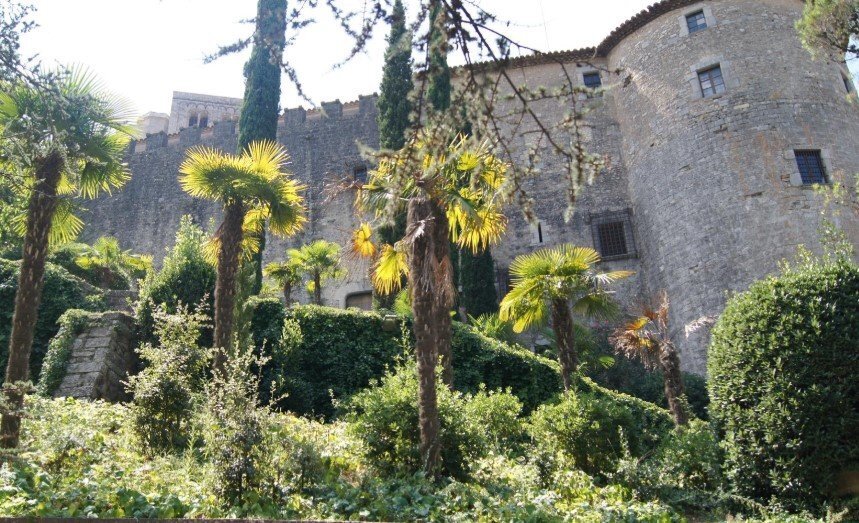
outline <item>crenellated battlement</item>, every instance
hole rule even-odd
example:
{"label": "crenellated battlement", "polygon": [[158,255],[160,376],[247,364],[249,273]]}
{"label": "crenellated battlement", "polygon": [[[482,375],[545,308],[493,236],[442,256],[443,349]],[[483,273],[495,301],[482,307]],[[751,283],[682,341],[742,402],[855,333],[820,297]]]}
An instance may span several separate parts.
{"label": "crenellated battlement", "polygon": [[[343,121],[369,118],[375,120],[377,94],[361,95],[359,99],[344,103],[337,100],[322,103],[319,107],[308,110],[301,107],[285,109],[278,122],[278,134],[300,133],[305,134],[321,126]],[[205,128],[195,127],[186,127],[174,133],[161,132],[149,134],[143,139],[132,141],[129,148],[130,154],[138,154],[164,148],[182,150],[199,145],[213,146],[226,138],[238,135],[238,117],[231,118],[215,122]]]}

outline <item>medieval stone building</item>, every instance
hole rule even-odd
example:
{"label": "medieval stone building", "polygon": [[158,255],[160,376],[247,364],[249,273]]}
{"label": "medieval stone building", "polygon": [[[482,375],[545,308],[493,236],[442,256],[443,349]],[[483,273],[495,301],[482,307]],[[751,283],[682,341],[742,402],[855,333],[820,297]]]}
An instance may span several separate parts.
{"label": "medieval stone building", "polygon": [[[505,269],[516,255],[541,247],[567,242],[596,247],[603,255],[607,269],[630,269],[636,275],[618,286],[618,295],[628,304],[666,289],[672,301],[671,324],[687,370],[704,373],[706,361],[706,332],[685,339],[683,327],[700,316],[719,314],[730,291],[738,291],[775,270],[780,259],[791,258],[800,244],[818,249],[823,198],[812,189],[815,184],[845,183],[854,201],[831,215],[855,245],[859,245],[855,174],[859,172],[859,107],[849,71],[832,62],[813,61],[798,39],[793,23],[801,16],[802,0],[663,0],[626,22],[596,47],[513,59],[506,71],[526,85],[558,85],[562,80],[561,62],[584,84],[608,87],[589,117],[588,149],[606,157],[608,167],[583,194],[571,221],[565,222],[560,160],[547,153],[540,177],[529,181],[539,223],[530,225],[513,209],[504,242],[493,249],[500,292],[506,291]],[[235,151],[237,100],[181,94],[169,118],[145,124],[161,131],[133,144],[128,159],[134,178],[122,192],[91,204],[85,234],[88,240],[107,233],[119,237],[124,247],[162,257],[184,213],[205,225],[218,214],[215,204],[188,198],[177,184],[177,170],[186,149],[198,143]],[[355,144],[378,145],[375,98],[368,96],[347,104],[327,103],[318,110],[289,109],[280,120],[279,138],[292,154],[291,170],[306,184],[311,220],[300,237],[270,241],[265,255],[268,260],[282,259],[285,247],[321,237],[346,245],[356,222],[351,195],[328,196],[325,183],[345,175],[362,178],[367,170]],[[365,305],[371,289],[363,262],[349,260],[349,277],[326,288],[325,303],[335,306]],[[525,132],[515,138],[517,149],[524,152],[529,138]]]}

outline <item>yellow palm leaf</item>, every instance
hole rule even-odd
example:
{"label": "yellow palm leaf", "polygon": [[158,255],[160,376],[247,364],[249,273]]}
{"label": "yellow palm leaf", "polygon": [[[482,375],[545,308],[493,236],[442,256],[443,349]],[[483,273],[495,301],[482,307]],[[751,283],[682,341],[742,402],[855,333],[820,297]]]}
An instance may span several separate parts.
{"label": "yellow palm leaf", "polygon": [[393,293],[401,287],[401,280],[403,276],[407,275],[409,271],[406,253],[387,244],[382,246],[380,253],[379,259],[374,269],[372,278],[374,286],[378,291],[385,295]]}
{"label": "yellow palm leaf", "polygon": [[372,258],[378,250],[372,240],[372,231],[370,225],[367,223],[362,223],[358,229],[353,233],[352,242],[352,251],[359,256],[365,258]]}

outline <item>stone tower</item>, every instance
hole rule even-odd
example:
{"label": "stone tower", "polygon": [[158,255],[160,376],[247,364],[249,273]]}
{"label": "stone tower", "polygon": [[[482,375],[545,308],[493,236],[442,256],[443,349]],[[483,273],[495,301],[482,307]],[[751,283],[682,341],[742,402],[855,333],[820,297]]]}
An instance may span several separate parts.
{"label": "stone tower", "polygon": [[[650,293],[666,288],[672,301],[672,328],[683,349],[684,367],[701,373],[706,370],[706,333],[684,340],[683,326],[703,315],[717,315],[724,308],[727,291],[744,291],[750,283],[776,270],[778,260],[792,257],[801,243],[817,250],[823,203],[809,181],[845,182],[854,196],[859,168],[859,122],[855,92],[848,72],[832,62],[814,61],[800,43],[794,25],[802,11],[802,0],[723,0],[697,1],[667,0],[652,7],[614,32],[597,50],[608,58],[609,69],[621,69],[622,84],[614,92],[637,237],[641,246],[644,284]],[[859,245],[859,218],[855,204],[836,218],[854,245]],[[822,179],[814,180],[817,166],[823,166]]]}

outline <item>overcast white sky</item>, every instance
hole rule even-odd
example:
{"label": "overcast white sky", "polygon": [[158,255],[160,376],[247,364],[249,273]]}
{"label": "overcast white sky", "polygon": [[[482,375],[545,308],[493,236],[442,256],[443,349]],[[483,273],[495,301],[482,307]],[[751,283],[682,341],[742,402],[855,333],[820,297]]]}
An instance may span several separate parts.
{"label": "overcast white sky", "polygon": [[[252,26],[239,21],[255,16],[256,0],[30,0],[37,8],[34,18],[40,26],[24,38],[24,55],[38,54],[45,63],[83,64],[95,72],[111,90],[129,99],[140,113],[150,111],[169,112],[172,90],[241,97],[243,93],[242,67],[247,58],[247,53],[224,58],[212,64],[204,65],[201,58],[223,44],[230,43],[250,33]],[[654,0],[481,0],[481,6],[514,23],[504,31],[526,44],[542,50],[563,50],[595,45],[617,26],[650,4]],[[341,61],[350,47],[348,40],[329,17],[319,15],[319,23],[305,29],[297,42],[288,52],[300,75],[306,91],[315,103],[337,99],[345,102],[378,90],[383,60],[385,28],[377,34],[368,52],[338,70],[332,66]],[[303,104],[292,89],[285,89],[281,103],[286,108]],[[343,0],[362,6],[363,0]],[[407,10],[418,1],[406,0]]]}

